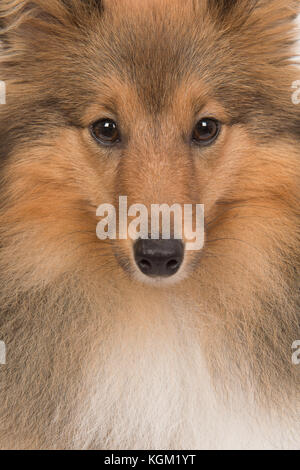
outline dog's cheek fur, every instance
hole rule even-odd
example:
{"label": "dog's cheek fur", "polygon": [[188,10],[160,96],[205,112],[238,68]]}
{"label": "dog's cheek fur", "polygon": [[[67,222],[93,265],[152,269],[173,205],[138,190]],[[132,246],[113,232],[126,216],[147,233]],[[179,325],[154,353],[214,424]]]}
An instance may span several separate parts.
{"label": "dog's cheek fur", "polygon": [[105,264],[102,259],[106,254],[109,273],[109,259],[113,267],[114,258],[108,243],[101,243],[96,236],[96,209],[102,203],[113,202],[114,165],[88,151],[78,131],[74,130],[57,130],[56,137],[43,139],[28,151],[25,146],[14,153],[2,170],[1,221],[2,245],[2,271],[9,277],[22,278],[23,285],[33,286],[50,282],[57,277],[75,270],[85,269],[90,264],[96,269]]}

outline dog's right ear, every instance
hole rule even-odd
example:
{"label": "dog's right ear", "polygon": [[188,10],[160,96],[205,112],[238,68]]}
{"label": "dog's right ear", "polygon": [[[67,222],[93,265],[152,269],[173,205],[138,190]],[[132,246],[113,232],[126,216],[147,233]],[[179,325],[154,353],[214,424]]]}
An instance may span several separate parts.
{"label": "dog's right ear", "polygon": [[226,22],[227,19],[237,16],[237,17],[246,13],[246,12],[250,12],[256,7],[259,0],[207,0],[207,8],[210,15],[219,22],[222,23]]}
{"label": "dog's right ear", "polygon": [[253,63],[269,64],[287,66],[294,55],[296,42],[298,38],[297,24],[294,20],[300,12],[300,4],[298,0],[206,0],[207,10],[219,33],[224,37],[226,36],[231,42],[231,46],[237,48],[239,54],[243,53],[248,59],[253,56]]}
{"label": "dog's right ear", "polygon": [[9,56],[14,56],[20,63],[22,60],[22,56],[30,54],[32,58],[39,47],[47,48],[47,44],[51,44],[55,38],[59,42],[64,40],[67,30],[69,40],[75,44],[78,39],[88,33],[86,25],[93,23],[97,24],[101,18],[103,10],[103,0],[0,0],[0,57],[3,56],[5,62],[9,61]]}
{"label": "dog's right ear", "polygon": [[216,13],[221,17],[227,16],[228,14],[232,13],[233,9],[237,7],[241,0],[208,0],[208,5],[209,9],[210,9]]}
{"label": "dog's right ear", "polygon": [[79,27],[87,17],[92,17],[102,12],[103,8],[103,0],[1,0],[0,7],[0,39],[5,42],[10,33],[16,32],[23,29],[27,31],[36,29],[41,31],[61,26],[66,27]]}

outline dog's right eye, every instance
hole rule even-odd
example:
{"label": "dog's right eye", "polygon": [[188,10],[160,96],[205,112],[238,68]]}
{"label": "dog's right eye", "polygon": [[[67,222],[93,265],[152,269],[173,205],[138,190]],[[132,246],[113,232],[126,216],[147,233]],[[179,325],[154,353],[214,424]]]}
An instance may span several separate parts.
{"label": "dog's right eye", "polygon": [[102,119],[92,124],[90,128],[91,134],[97,142],[101,144],[106,146],[110,146],[114,145],[122,140],[121,139],[117,124],[111,119]]}

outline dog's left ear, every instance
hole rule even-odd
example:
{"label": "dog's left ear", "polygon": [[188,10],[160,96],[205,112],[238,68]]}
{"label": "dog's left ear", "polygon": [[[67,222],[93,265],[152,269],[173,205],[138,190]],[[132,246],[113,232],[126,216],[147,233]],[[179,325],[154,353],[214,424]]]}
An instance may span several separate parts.
{"label": "dog's left ear", "polygon": [[265,9],[270,11],[272,10],[274,11],[280,9],[283,11],[286,8],[291,9],[291,15],[295,17],[296,16],[295,12],[298,8],[298,13],[300,12],[299,7],[299,0],[285,0],[284,2],[281,0],[207,0],[207,6],[210,11],[214,16],[218,16],[220,19],[224,19],[229,15],[234,15],[239,14],[244,17],[258,10],[262,11]]}
{"label": "dog's left ear", "polygon": [[207,0],[207,9],[222,37],[226,36],[230,41],[233,48],[238,47],[239,51],[247,53],[248,59],[252,55],[254,60],[261,60],[265,63],[284,63],[291,55],[292,44],[298,39],[297,35],[296,18],[300,13],[300,4],[299,0]]}
{"label": "dog's left ear", "polygon": [[239,3],[243,0],[207,0],[207,4],[208,8],[213,15],[218,17],[221,18],[225,18],[227,15],[232,14],[233,10],[237,8]]}

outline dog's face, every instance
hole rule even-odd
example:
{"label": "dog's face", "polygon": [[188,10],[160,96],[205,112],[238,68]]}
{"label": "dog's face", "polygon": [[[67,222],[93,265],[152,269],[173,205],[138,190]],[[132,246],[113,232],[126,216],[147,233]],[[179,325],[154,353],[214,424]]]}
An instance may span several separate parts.
{"label": "dog's face", "polygon": [[[57,448],[80,443],[80,447],[136,448],[140,442],[150,448],[169,448],[213,445],[215,432],[221,448],[224,435],[234,422],[233,435],[252,445],[251,433],[265,409],[270,410],[269,430],[277,413],[299,422],[294,404],[298,404],[299,377],[291,359],[291,346],[299,336],[300,212],[300,108],[292,103],[293,85],[300,73],[290,60],[295,39],[293,26],[299,0],[0,0],[0,80],[6,81],[6,105],[0,105],[0,337],[8,345],[9,359],[0,387],[4,389],[0,436],[3,447]],[[109,203],[118,209],[119,196],[127,196],[127,204],[164,205],[204,204],[205,240],[201,250],[188,251],[186,240],[157,240],[151,245],[129,239],[100,240],[96,235],[98,206]],[[244,410],[255,418],[240,429],[238,421],[243,421]],[[154,268],[165,271],[149,272],[149,257],[155,261]],[[279,430],[289,429],[296,440],[297,430],[283,426]],[[219,413],[217,402],[224,403],[224,413]],[[210,423],[217,416],[212,435]],[[273,429],[266,439],[273,443]]]}
{"label": "dog's face", "polygon": [[153,204],[205,204],[205,245],[201,251],[188,252],[177,246],[170,256],[180,260],[172,280],[179,281],[205,266],[205,257],[227,253],[229,240],[241,240],[236,249],[254,245],[256,250],[265,249],[276,237],[275,217],[281,209],[293,207],[296,199],[298,177],[292,169],[296,166],[295,142],[299,139],[300,118],[290,99],[293,72],[287,61],[290,53],[292,13],[296,11],[295,1],[283,7],[277,2],[235,2],[177,1],[157,0],[139,2],[132,0],[93,2],[43,2],[26,2],[24,9],[10,11],[16,26],[3,37],[8,52],[4,60],[8,84],[7,107],[1,109],[1,154],[6,210],[1,220],[15,238],[22,241],[23,252],[28,252],[37,277],[47,278],[75,267],[103,275],[104,271],[144,281],[151,279],[141,272],[135,254],[136,244],[131,240],[100,241],[96,237],[96,207],[104,203],[117,205],[119,196],[128,196],[128,204],[143,204],[148,208]]}

